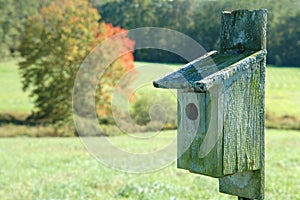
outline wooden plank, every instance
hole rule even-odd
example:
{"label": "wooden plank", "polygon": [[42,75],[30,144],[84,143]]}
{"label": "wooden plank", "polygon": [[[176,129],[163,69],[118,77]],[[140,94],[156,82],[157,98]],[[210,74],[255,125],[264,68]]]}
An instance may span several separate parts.
{"label": "wooden plank", "polygon": [[[248,110],[249,122],[253,128],[250,128],[251,147],[247,146],[247,150],[249,151],[249,149],[253,151],[252,158],[254,163],[249,162],[251,170],[260,169],[253,172],[256,172],[252,175],[250,171],[242,172],[220,178],[219,181],[219,191],[229,194],[237,195],[240,197],[255,199],[263,199],[264,197],[264,158],[260,156],[264,154],[264,146],[264,134],[263,129],[264,125],[262,124],[263,120],[263,116],[262,112],[264,96],[260,94],[264,91],[261,83],[265,80],[262,74],[264,74],[264,67],[258,67],[255,71],[251,78],[250,87],[250,102],[248,102],[250,106]],[[245,139],[249,141],[249,138]]]}
{"label": "wooden plank", "polygon": [[[255,156],[253,154],[253,145],[254,139],[252,135],[252,131],[251,127],[252,121],[251,116],[253,116],[253,112],[252,108],[253,104],[251,102],[245,102],[243,106],[243,110],[245,111],[242,118],[244,119],[243,126],[243,130],[242,130],[245,135],[245,140],[248,142],[245,142],[245,148],[246,154],[245,154],[247,161],[247,170],[252,170],[251,167]],[[246,99],[251,100],[251,91],[250,93],[251,83],[252,74],[249,72],[247,72],[244,76],[245,87],[243,88],[244,90],[244,98]],[[253,69],[248,69],[251,70]]]}
{"label": "wooden plank", "polygon": [[253,199],[260,199],[261,197],[261,186],[260,182],[261,178],[261,172],[262,171],[259,170],[255,171],[251,171],[241,172],[231,175],[220,178],[219,179],[219,191],[223,193],[234,195],[241,197]]}
{"label": "wooden plank", "polygon": [[263,200],[265,196],[265,77],[266,61],[266,57],[261,61],[259,62],[260,70],[260,97],[261,97],[259,101],[260,101],[260,116],[259,114],[260,120],[260,157],[260,183],[260,199]]}
{"label": "wooden plank", "polygon": [[240,54],[232,53],[234,54],[221,54],[214,51],[209,53],[210,56],[206,56],[200,59],[193,62],[189,63],[178,70],[174,72],[169,74],[162,78],[153,82],[153,86],[160,88],[183,89],[194,91],[203,92],[208,91],[210,87],[223,81],[223,80],[235,75],[242,71],[246,70],[248,68],[248,64],[258,61],[266,54],[266,50],[256,51],[249,50],[244,52]]}
{"label": "wooden plank", "polygon": [[259,77],[258,77],[259,68],[255,68],[255,74],[249,71],[248,73],[242,73],[242,76],[237,80],[232,81],[232,83],[225,86],[226,87],[224,103],[224,109],[226,110],[226,114],[224,117],[224,130],[223,137],[224,141],[223,170],[224,175],[243,171],[260,169],[260,146],[259,137],[260,137],[258,120],[260,105],[258,101],[260,100],[259,93]]}
{"label": "wooden plank", "polygon": [[219,191],[239,196],[239,199],[252,198],[264,199],[264,99],[266,40],[266,21],[267,17],[265,9],[251,11],[243,10],[228,12],[223,12],[222,18],[221,41],[220,53],[213,52],[186,65],[179,70],[153,83],[155,87],[179,89],[178,94],[178,167],[187,169],[193,172],[219,178]]}
{"label": "wooden plank", "polygon": [[193,143],[192,148],[192,160],[190,168],[190,172],[199,173],[204,175],[208,175],[214,177],[223,177],[222,169],[223,143],[222,139],[223,121],[223,94],[220,89],[221,88],[216,87],[208,93],[196,93],[201,97],[204,97],[204,94],[206,98],[200,98],[200,105],[204,105],[205,110],[204,116],[206,120],[201,122],[201,131],[197,133],[199,136],[199,140],[196,139]]}
{"label": "wooden plank", "polygon": [[235,164],[237,159],[236,156],[236,148],[234,143],[232,142],[236,141],[236,132],[232,128],[234,125],[234,121],[233,117],[234,113],[234,104],[230,102],[232,102],[234,97],[233,96],[232,89],[231,87],[226,89],[224,97],[224,108],[226,112],[224,112],[224,116],[223,135],[223,174],[231,174],[237,170]]}
{"label": "wooden plank", "polygon": [[187,171],[190,167],[191,157],[191,148],[190,148],[192,143],[196,138],[196,134],[197,134],[200,122],[200,115],[199,117],[198,115],[196,120],[192,120],[187,117],[186,114],[186,106],[191,103],[192,103],[196,106],[198,111],[199,111],[199,107],[198,103],[199,101],[198,97],[196,93],[186,92],[182,90],[178,90],[178,96],[177,94],[178,102],[178,134],[177,138],[178,142],[177,143],[178,147],[177,152],[177,166],[178,168],[187,169]]}
{"label": "wooden plank", "polygon": [[249,11],[247,10],[239,10],[230,12],[226,11],[222,13],[221,24],[221,39],[220,43],[221,45],[220,52],[223,53],[234,50],[238,52],[247,49],[256,50],[266,49],[266,35],[267,13],[267,9],[260,9],[258,10]]}

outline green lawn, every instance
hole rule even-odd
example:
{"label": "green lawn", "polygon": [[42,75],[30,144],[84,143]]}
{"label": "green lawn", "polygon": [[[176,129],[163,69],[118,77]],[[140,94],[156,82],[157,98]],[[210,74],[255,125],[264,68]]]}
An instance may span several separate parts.
{"label": "green lawn", "polygon": [[[177,169],[175,163],[163,169],[153,173],[141,174],[129,174],[110,169],[97,162],[86,150],[78,138],[4,138],[0,139],[0,199],[114,199],[213,199],[235,199],[237,198],[224,194],[218,192],[218,183],[217,179],[207,177],[189,173],[185,170]],[[300,132],[293,131],[271,130],[267,130],[266,137],[266,199],[300,199]],[[140,149],[154,145],[146,140],[138,145],[128,144],[129,139],[124,136],[117,136],[114,140],[123,146],[135,146],[134,149]],[[175,135],[175,131],[168,134]]]}
{"label": "green lawn", "polygon": [[0,91],[0,113],[6,112],[13,113],[30,113],[30,112],[33,107],[33,105],[28,96],[28,93],[24,93],[22,90],[21,78],[18,72],[17,61],[12,61],[8,62],[0,63],[0,86],[1,84]]}
{"label": "green lawn", "polygon": [[292,116],[300,117],[300,68],[282,67],[271,67],[271,66],[267,68],[266,87],[266,105],[267,111],[271,112],[279,116],[289,115]]}
{"label": "green lawn", "polygon": [[[266,96],[266,105],[267,111],[278,116],[284,116],[286,115],[298,117],[300,116],[300,68],[284,67],[276,67],[268,66],[267,69]],[[30,113],[30,110],[34,107],[27,93],[22,92],[22,86],[20,81],[20,77],[17,70],[17,61],[12,61],[4,63],[0,63],[0,113],[6,112],[15,113]],[[136,62],[136,68],[145,65],[150,66],[166,66],[165,64],[151,63]],[[175,68],[181,65],[166,65]]]}
{"label": "green lawn", "polygon": [[[97,162],[86,150],[78,138],[36,138],[19,137],[15,138],[0,138],[0,199],[236,199],[236,197],[218,193],[218,183],[216,179],[189,173],[184,170],[177,169],[175,163],[157,172],[145,174],[129,174],[110,169]],[[266,199],[300,199],[300,131],[267,130],[266,139]],[[283,68],[267,67],[267,91],[266,96],[267,110],[279,116],[289,115],[299,117],[300,109],[300,69],[294,68]],[[7,62],[0,64],[0,113],[6,112],[13,113],[29,113],[33,106],[26,93],[22,93],[16,62]],[[164,140],[158,140],[152,144],[147,140],[134,144],[124,136],[111,137],[112,142],[121,146],[128,151],[142,151],[152,150],[166,144]],[[161,136],[175,137],[175,130],[168,133],[164,132]],[[7,126],[2,126],[0,131],[7,131]],[[135,66],[141,66],[145,64],[137,61]],[[171,65],[172,69],[179,65]],[[9,125],[14,129],[16,125]],[[148,65],[160,65],[146,63]]]}

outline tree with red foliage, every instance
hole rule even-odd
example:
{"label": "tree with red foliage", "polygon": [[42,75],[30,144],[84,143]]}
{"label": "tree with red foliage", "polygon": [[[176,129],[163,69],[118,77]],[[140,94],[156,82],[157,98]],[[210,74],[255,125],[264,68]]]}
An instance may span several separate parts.
{"label": "tree with red foliage", "polygon": [[[99,44],[107,38],[121,32],[126,31],[118,27],[114,27],[110,24],[98,23],[100,16],[97,11],[91,4],[83,0],[59,0],[52,3],[47,7],[42,8],[39,15],[29,18],[25,29],[25,33],[22,37],[20,48],[20,52],[24,59],[19,65],[24,90],[29,90],[31,96],[34,100],[34,108],[33,116],[45,122],[58,122],[72,117],[72,90],[77,71],[85,57]],[[134,69],[132,52],[115,61],[105,73],[103,79],[99,82],[99,86],[97,90],[98,94],[96,98],[97,106],[97,112],[106,114],[110,113],[107,104],[109,104],[111,98],[109,94],[118,79],[129,70]],[[126,45],[129,49],[133,49],[135,43],[127,37],[122,39],[122,44]],[[106,52],[108,53],[114,49],[109,49]]]}

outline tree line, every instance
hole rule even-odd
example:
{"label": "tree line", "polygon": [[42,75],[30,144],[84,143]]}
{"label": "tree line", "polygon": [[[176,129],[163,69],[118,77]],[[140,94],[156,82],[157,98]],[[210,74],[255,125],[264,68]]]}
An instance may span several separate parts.
{"label": "tree line", "polygon": [[[299,0],[284,0],[280,1],[268,0],[261,1],[247,0],[234,1],[224,0],[220,1],[202,0],[89,0],[97,9],[102,17],[101,20],[107,23],[111,23],[115,26],[120,26],[125,29],[131,29],[148,26],[157,27],[164,27],[183,32],[197,41],[208,51],[214,49],[218,49],[219,43],[220,11],[224,10],[247,9],[268,8],[268,63],[278,65],[300,66],[300,47],[300,30],[299,21],[300,17]],[[55,2],[58,0],[28,0],[24,1],[14,0],[0,0],[0,12],[1,16],[0,25],[0,60],[4,60],[14,56],[19,56],[18,47],[20,44],[20,37],[24,31],[24,25],[29,16],[37,15],[43,6],[48,6],[51,2]],[[177,56],[170,53],[156,50],[140,50],[135,52],[135,60],[139,60],[161,62],[179,62],[183,60]]]}
{"label": "tree line", "polygon": [[[299,2],[295,0],[288,0],[276,1],[272,0],[258,1],[251,0],[229,1],[173,0],[114,0],[101,5],[96,5],[104,21],[113,23],[127,29],[133,29],[139,27],[151,26],[158,27],[164,27],[183,32],[197,41],[208,51],[219,48],[219,31],[221,20],[220,13],[224,10],[249,9],[268,8],[268,63],[277,65],[300,66],[300,29],[299,23],[300,15]],[[135,52],[135,60],[162,62],[177,62],[183,60],[170,53],[149,49],[151,50],[140,50]],[[175,45],[181,45],[174,43]]]}

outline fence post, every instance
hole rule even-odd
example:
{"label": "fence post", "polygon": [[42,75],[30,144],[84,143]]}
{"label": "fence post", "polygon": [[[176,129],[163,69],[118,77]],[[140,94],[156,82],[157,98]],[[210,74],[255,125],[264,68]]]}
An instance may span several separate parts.
{"label": "fence post", "polygon": [[204,56],[193,61],[177,71],[166,76],[159,80],[153,82],[154,87],[178,89],[177,101],[178,107],[178,151],[177,167],[188,170],[193,173],[219,178],[219,191],[225,193],[237,196],[239,200],[254,199],[264,200],[265,176],[265,138],[264,133],[265,105],[264,101],[265,95],[266,36],[267,11],[263,9],[251,11],[241,10],[222,13],[222,20],[220,40],[220,52],[211,52]]}
{"label": "fence post", "polygon": [[[226,53],[232,51],[237,51],[237,53],[247,50],[252,50],[257,51],[266,49],[266,38],[267,16],[267,9],[261,9],[259,10],[255,10],[251,12],[247,10],[239,10],[231,12],[223,12],[221,20],[220,53]],[[264,122],[265,116],[265,68],[266,60],[265,57],[259,62],[260,77],[259,81],[260,87],[260,92],[258,97],[260,102],[257,106],[260,106],[260,114],[259,112],[260,126],[256,133],[260,136],[260,168],[257,172],[257,174],[254,173],[250,178],[254,181],[249,181],[247,185],[245,185],[246,190],[251,187],[256,189],[259,195],[259,199],[264,199],[265,177],[265,137],[264,130],[265,126]],[[224,177],[219,179],[219,187],[222,192],[234,194],[234,193],[239,194],[240,184],[244,184],[239,180],[243,180],[244,174],[243,172]],[[238,197],[239,200],[245,200],[248,198]]]}

